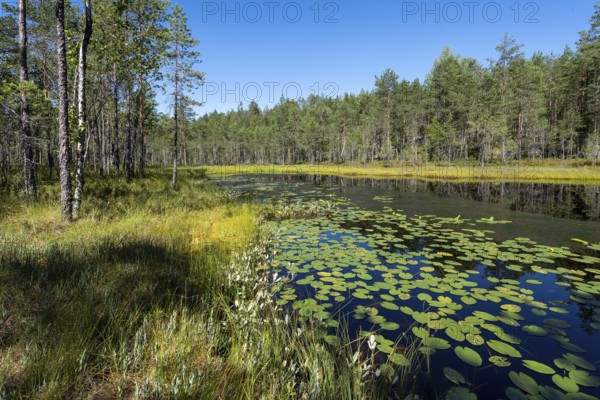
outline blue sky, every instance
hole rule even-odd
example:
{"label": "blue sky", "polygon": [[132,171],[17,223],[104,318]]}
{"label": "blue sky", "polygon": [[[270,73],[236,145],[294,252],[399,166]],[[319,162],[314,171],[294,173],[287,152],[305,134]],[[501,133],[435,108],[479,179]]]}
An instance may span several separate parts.
{"label": "blue sky", "polygon": [[487,66],[487,59],[495,57],[495,47],[507,32],[525,45],[524,50],[529,56],[535,51],[561,53],[566,45],[573,46],[582,30],[588,29],[596,0],[558,1],[499,0],[495,1],[396,1],[384,0],[373,2],[351,0],[337,1],[285,1],[214,1],[178,0],[190,19],[188,23],[195,37],[201,41],[198,47],[203,61],[197,68],[206,73],[206,85],[192,97],[206,103],[197,110],[198,114],[235,109],[240,100],[246,105],[254,98],[261,107],[273,107],[282,96],[288,98],[305,97],[312,93],[330,94],[357,93],[362,89],[371,90],[374,85],[374,76],[391,67],[402,79],[424,79],[445,46],[451,47],[455,53],[475,58]]}

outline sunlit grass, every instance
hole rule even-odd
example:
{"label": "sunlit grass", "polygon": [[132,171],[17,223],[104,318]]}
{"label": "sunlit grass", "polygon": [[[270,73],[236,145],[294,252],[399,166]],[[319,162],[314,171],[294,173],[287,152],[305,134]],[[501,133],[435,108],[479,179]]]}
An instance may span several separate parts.
{"label": "sunlit grass", "polygon": [[431,163],[414,165],[398,162],[392,162],[386,165],[382,162],[363,164],[329,164],[271,165],[244,165],[210,166],[203,167],[211,177],[227,176],[238,174],[301,174],[332,175],[346,177],[368,177],[385,179],[406,178],[415,178],[429,180],[449,180],[461,182],[474,181],[537,182],[570,183],[574,182],[589,183],[600,183],[600,166],[595,166],[578,160],[568,161],[549,159],[549,160],[514,162],[506,164],[488,164],[483,167],[475,162]]}

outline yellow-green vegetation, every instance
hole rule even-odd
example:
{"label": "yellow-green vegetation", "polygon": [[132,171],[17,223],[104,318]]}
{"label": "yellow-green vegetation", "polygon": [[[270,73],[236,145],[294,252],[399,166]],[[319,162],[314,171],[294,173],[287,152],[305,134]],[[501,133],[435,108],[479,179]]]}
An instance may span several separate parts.
{"label": "yellow-green vegetation", "polygon": [[326,163],[318,164],[280,165],[242,165],[212,166],[204,167],[210,176],[227,176],[237,174],[303,174],[332,175],[346,177],[363,177],[387,179],[394,178],[413,178],[429,180],[530,182],[567,183],[600,183],[600,166],[592,166],[588,161],[548,160],[515,162],[507,164],[490,164],[482,166],[476,163],[433,163],[414,165],[398,162],[391,162],[388,166],[382,162],[364,164],[330,164]]}
{"label": "yellow-green vegetation", "polygon": [[378,398],[388,394],[393,380],[409,371],[389,367],[376,371],[366,343],[349,343],[342,329],[331,345],[331,336],[324,337],[321,329],[288,316],[272,300],[274,273],[268,265],[272,233],[259,227],[256,211],[214,188],[200,171],[183,171],[179,191],[171,192],[168,172],[154,171],[150,177],[128,184],[121,180],[92,178],[86,188],[85,217],[74,223],[61,223],[56,186],[40,187],[42,201],[28,207],[5,201],[0,222],[0,398],[20,398],[111,399],[115,398],[274,399],[349,399]]}

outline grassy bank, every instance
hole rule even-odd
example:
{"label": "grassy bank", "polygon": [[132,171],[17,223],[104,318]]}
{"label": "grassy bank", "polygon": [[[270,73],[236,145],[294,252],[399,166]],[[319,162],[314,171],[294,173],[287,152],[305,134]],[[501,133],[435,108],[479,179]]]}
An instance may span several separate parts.
{"label": "grassy bank", "polygon": [[537,162],[515,162],[507,164],[490,164],[483,167],[475,163],[431,163],[419,165],[411,165],[394,162],[387,166],[382,163],[371,163],[366,165],[356,164],[335,164],[267,165],[244,165],[212,166],[204,167],[210,176],[226,176],[236,174],[313,174],[332,175],[346,177],[361,177],[387,179],[410,178],[429,180],[450,180],[462,182],[476,181],[534,182],[600,184],[600,166],[593,166],[581,161],[543,160]]}
{"label": "grassy bank", "polygon": [[273,275],[267,264],[272,237],[268,230],[259,230],[256,210],[229,197],[208,184],[201,172],[183,171],[179,192],[170,191],[168,172],[153,171],[150,177],[129,185],[123,181],[92,178],[88,184],[83,219],[71,224],[61,223],[56,185],[41,186],[40,203],[27,207],[16,201],[4,202],[0,223],[0,398],[128,399],[132,398],[257,399],[346,399],[385,398],[390,392],[393,379],[405,382],[408,370],[389,367],[375,371],[370,354],[363,354],[365,343],[348,343],[340,329],[338,345],[328,344],[318,323],[308,325],[282,313],[272,301]]}

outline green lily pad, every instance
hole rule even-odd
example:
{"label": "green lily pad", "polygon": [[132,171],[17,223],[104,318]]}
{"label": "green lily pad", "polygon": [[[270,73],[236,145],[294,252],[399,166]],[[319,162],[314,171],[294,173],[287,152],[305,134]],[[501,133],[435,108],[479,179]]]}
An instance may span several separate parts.
{"label": "green lily pad", "polygon": [[388,301],[385,301],[380,304],[381,306],[382,307],[389,310],[396,311],[400,309],[397,305]]}
{"label": "green lily pad", "polygon": [[466,383],[466,381],[463,375],[459,372],[451,368],[444,368],[443,372],[446,378],[451,382],[457,385],[460,385]]}
{"label": "green lily pad", "polygon": [[436,350],[445,350],[450,348],[451,346],[449,342],[443,339],[435,337],[429,337],[422,340],[422,343],[424,346],[432,348]]}
{"label": "green lily pad", "polygon": [[590,375],[589,372],[581,370],[574,370],[569,373],[569,378],[576,383],[581,386],[590,387],[600,387],[600,378],[597,376]]}
{"label": "green lily pad", "polygon": [[494,340],[489,340],[491,341],[487,341],[487,345],[493,350],[503,355],[515,358],[523,358],[520,352],[512,346],[506,343]]}
{"label": "green lily pad", "polygon": [[493,356],[489,358],[489,361],[495,365],[495,366],[503,368],[510,367],[511,363],[506,357],[498,356]]}
{"label": "green lily pad", "polygon": [[514,371],[509,372],[509,377],[514,384],[522,390],[527,393],[531,395],[535,395],[539,393],[538,385],[534,379],[524,373],[518,373]]}
{"label": "green lily pad", "polygon": [[563,392],[548,386],[539,386],[540,394],[541,394],[545,400],[565,400],[565,398],[567,398]]}
{"label": "green lily pad", "polygon": [[556,373],[556,371],[552,368],[542,363],[532,360],[524,360],[523,363],[524,366],[529,369],[542,374],[552,375]]}
{"label": "green lily pad", "polygon": [[480,335],[476,334],[467,334],[466,336],[466,340],[471,344],[474,346],[480,346],[484,344],[485,342],[484,338]]}
{"label": "green lily pad", "polygon": [[470,348],[459,346],[455,348],[455,354],[464,362],[474,367],[478,367],[482,365],[483,361],[480,355],[475,351]]}
{"label": "green lily pad", "polygon": [[522,330],[530,335],[535,336],[544,336],[548,335],[548,331],[545,329],[541,327],[533,325],[523,326]]}
{"label": "green lily pad", "polygon": [[388,321],[380,324],[379,325],[383,330],[394,331],[400,329],[400,325],[397,323]]}
{"label": "green lily pad", "polygon": [[579,387],[577,383],[574,382],[574,381],[567,377],[563,377],[559,375],[555,375],[552,377],[552,381],[556,384],[555,385],[566,392],[570,393],[574,393],[579,391]]}
{"label": "green lily pad", "polygon": [[572,354],[563,354],[563,358],[572,363],[584,369],[586,369],[592,371],[596,371],[596,367],[594,365],[583,358],[579,356]]}
{"label": "green lily pad", "polygon": [[446,396],[446,400],[477,400],[477,396],[473,393],[467,388],[463,387],[452,387],[448,392]]}
{"label": "green lily pad", "polygon": [[399,366],[404,367],[409,367],[411,364],[410,360],[403,355],[397,353],[393,353],[388,356],[389,361]]}
{"label": "green lily pad", "polygon": [[505,389],[505,395],[507,396],[509,400],[528,400],[528,397],[520,390],[516,388],[513,387],[509,387]]}

